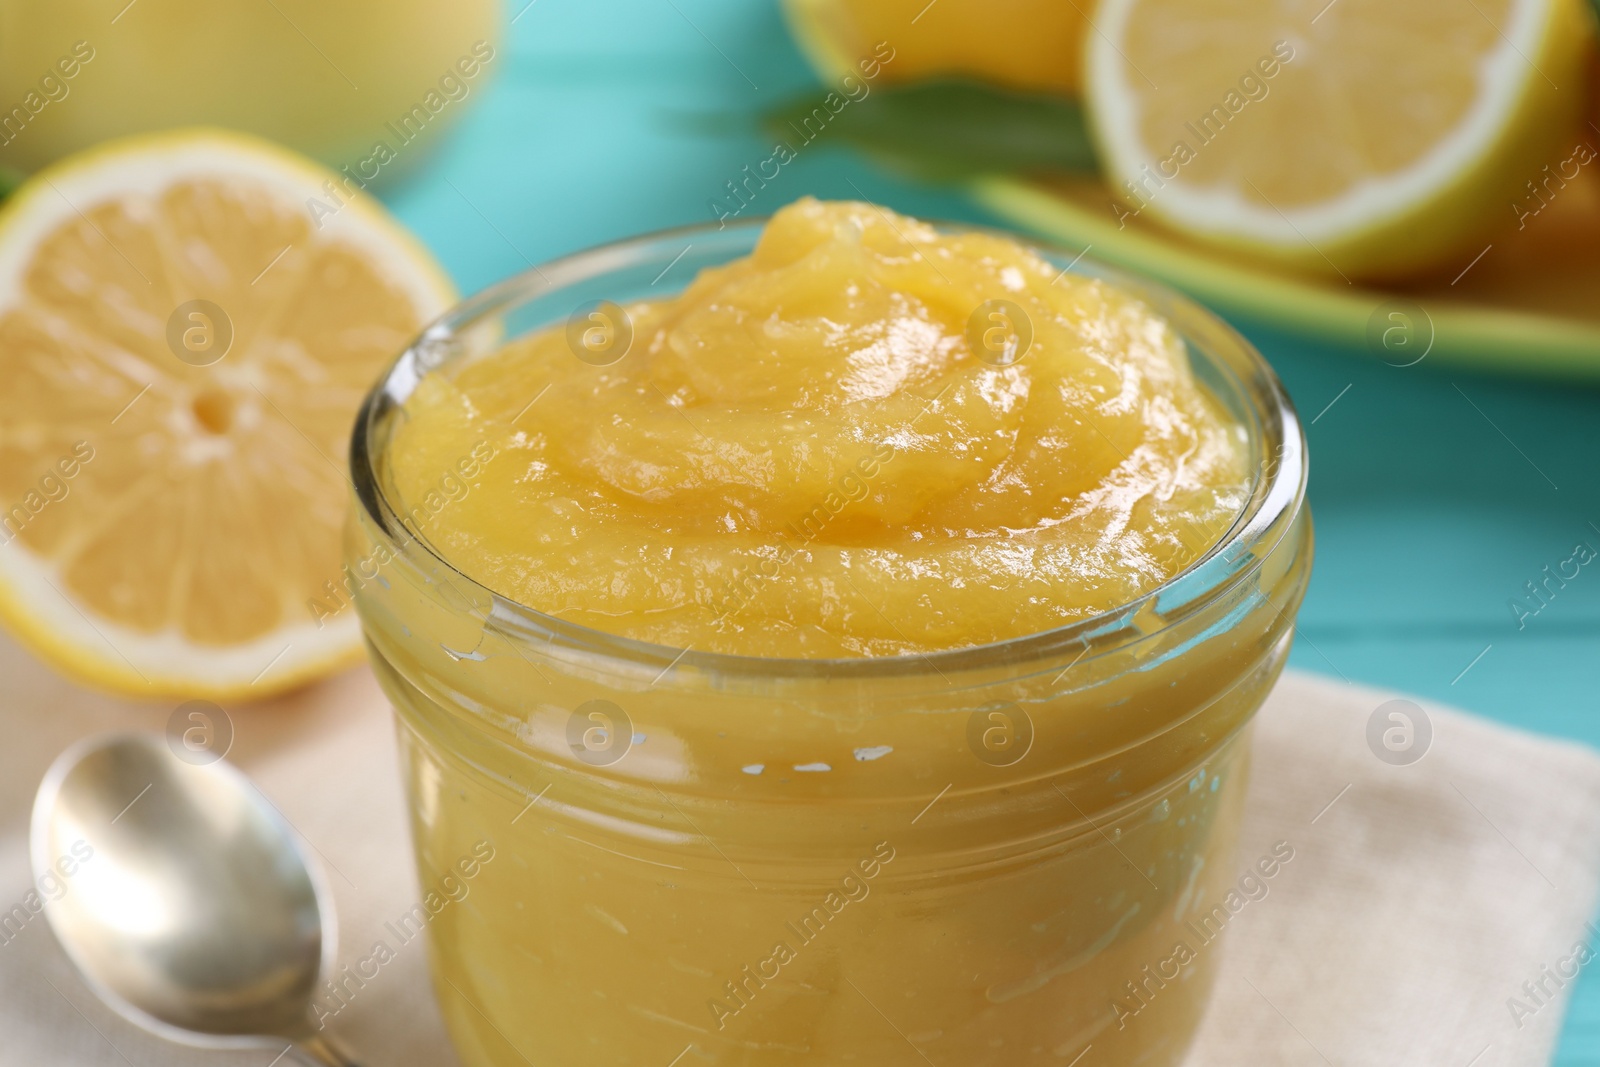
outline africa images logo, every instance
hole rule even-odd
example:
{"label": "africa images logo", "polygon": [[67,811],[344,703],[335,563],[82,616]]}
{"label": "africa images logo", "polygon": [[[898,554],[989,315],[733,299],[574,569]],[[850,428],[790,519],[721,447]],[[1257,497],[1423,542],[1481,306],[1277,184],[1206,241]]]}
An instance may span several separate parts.
{"label": "africa images logo", "polygon": [[888,841],[875,844],[873,853],[857,862],[821,900],[799,919],[785,924],[786,937],[776,941],[769,955],[754,965],[745,965],[735,978],[724,983],[725,997],[708,999],[708,1007],[717,1029],[724,1030],[729,1019],[737,1016],[750,1005],[768,982],[776,981],[784,968],[798,958],[799,951],[820,937],[827,925],[836,919],[851,903],[864,901],[871,892],[871,883],[896,856],[896,851]]}

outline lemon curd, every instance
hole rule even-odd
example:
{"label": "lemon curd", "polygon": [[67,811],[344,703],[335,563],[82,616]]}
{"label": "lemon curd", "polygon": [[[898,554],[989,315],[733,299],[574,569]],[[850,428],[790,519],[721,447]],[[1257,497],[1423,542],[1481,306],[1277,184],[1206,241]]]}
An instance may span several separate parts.
{"label": "lemon curd", "polygon": [[483,294],[427,332],[367,400],[352,447],[358,506],[347,549],[374,666],[396,707],[422,885],[434,885],[482,840],[507,859],[429,923],[437,992],[465,1063],[476,1065],[1026,1065],[1178,1063],[1202,1012],[1239,873],[1231,854],[1248,758],[1248,723],[1282,664],[1311,558],[1301,435],[1291,407],[1261,359],[1220,323],[1174,296],[1085,274],[1002,235],[942,231],[868,205],[805,200],[766,224],[644,239],[563,260]]}
{"label": "lemon curd", "polygon": [[[542,332],[418,388],[389,454],[403,509],[444,491],[439,479],[485,441],[496,456],[423,532],[452,564],[498,593],[576,623],[660,644],[758,656],[824,657],[904,654],[979,645],[1055,627],[1136,599],[1208,550],[1240,512],[1248,478],[1246,434],[1194,380],[1179,335],[1143,303],[1103,281],[1063,272],[1009,239],[978,233],[942,237],[923,224],[860,204],[800,201],[773,217],[751,257],[702,273],[679,297],[600,313],[587,342],[611,346],[609,366],[574,357],[569,330]],[[624,355],[615,330],[632,333]]]}

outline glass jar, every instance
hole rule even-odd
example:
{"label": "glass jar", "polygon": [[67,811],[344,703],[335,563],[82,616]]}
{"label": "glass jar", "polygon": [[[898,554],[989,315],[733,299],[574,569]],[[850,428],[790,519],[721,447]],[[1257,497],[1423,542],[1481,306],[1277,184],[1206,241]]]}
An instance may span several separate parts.
{"label": "glass jar", "polygon": [[[346,553],[374,669],[396,709],[415,848],[437,994],[462,1060],[471,1067],[636,1067],[869,1065],[873,1067],[1023,1067],[1073,1064],[1092,1046],[1095,1066],[1177,1064],[1195,1032],[1217,963],[1224,894],[1241,876],[1232,855],[1245,789],[1251,719],[1283,666],[1312,557],[1304,437],[1290,402],[1262,357],[1219,319],[1179,296],[1073,259],[1070,269],[1105,277],[1138,294],[1183,335],[1196,373],[1247,431],[1254,472],[1243,512],[1195,564],[1137,601],[1083,622],[986,646],[916,656],[820,660],[761,659],[657,646],[577,626],[498,596],[452,568],[398,508],[384,450],[416,384],[602,302],[650,297],[753,248],[760,222],[653,235],[556,260],[478,295],[428,329],[367,397],[351,443],[356,504]],[[1037,250],[1065,269],[1070,257]]]}

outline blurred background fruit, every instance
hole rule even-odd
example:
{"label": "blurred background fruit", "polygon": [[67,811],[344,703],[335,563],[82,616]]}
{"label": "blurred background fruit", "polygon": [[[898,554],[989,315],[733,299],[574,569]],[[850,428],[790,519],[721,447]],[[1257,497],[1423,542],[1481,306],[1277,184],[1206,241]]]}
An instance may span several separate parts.
{"label": "blurred background fruit", "polygon": [[871,54],[878,42],[887,42],[894,51],[894,60],[883,67],[883,78],[890,82],[910,82],[942,76],[969,76],[1011,88],[1076,95],[1081,85],[1083,40],[1096,0],[922,0],[784,0],[791,29],[810,60],[827,79],[851,69],[857,59]]}
{"label": "blurred background fruit", "polygon": [[[385,179],[415,164],[421,146],[453,120],[496,68],[500,5],[496,0],[341,0],[335,3],[295,0],[231,3],[197,0],[0,0],[0,165],[26,173],[98,141],[131,133],[200,124],[232,128],[268,137],[337,168],[365,169]],[[374,145],[387,142],[396,158],[374,161]]]}

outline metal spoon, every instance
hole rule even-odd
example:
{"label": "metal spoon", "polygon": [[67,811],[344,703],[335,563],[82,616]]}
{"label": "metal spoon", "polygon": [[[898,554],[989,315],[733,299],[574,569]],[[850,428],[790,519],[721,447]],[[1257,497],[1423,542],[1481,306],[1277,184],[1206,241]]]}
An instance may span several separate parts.
{"label": "metal spoon", "polygon": [[355,1062],[317,1029],[310,1010],[319,978],[333,963],[334,921],[325,886],[293,829],[243,774],[222,760],[196,766],[177,757],[159,736],[122,734],[94,738],[71,747],[56,760],[41,783],[32,814],[30,850],[35,880],[63,894],[44,910],[64,950],[102,999],[126,1018],[168,1039],[209,1047],[263,1047],[281,1038],[324,1067],[355,1067]]}

